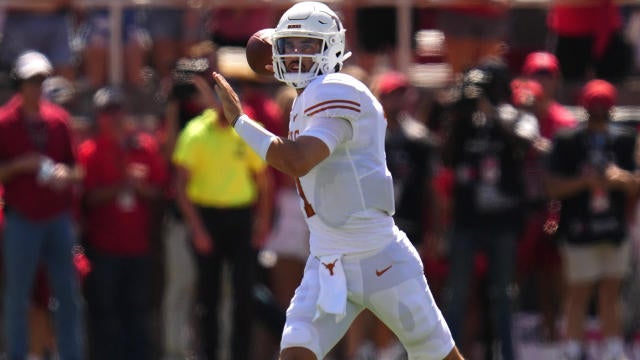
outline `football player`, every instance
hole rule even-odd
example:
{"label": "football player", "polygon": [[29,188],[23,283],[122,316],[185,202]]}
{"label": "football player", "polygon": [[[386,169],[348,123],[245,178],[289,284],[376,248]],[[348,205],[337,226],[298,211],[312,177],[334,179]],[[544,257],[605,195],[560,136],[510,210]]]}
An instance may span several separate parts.
{"label": "football player", "polygon": [[[298,94],[291,111],[288,139],[273,135],[243,113],[237,94],[220,74],[214,73],[215,89],[223,105],[225,116],[244,140],[272,166],[296,178],[301,208],[310,229],[310,252],[303,278],[287,310],[287,318],[281,341],[281,359],[322,359],[342,337],[356,316],[365,308],[370,310],[396,334],[406,349],[409,359],[462,359],[441,313],[435,303],[424,275],[421,260],[415,248],[393,221],[394,205],[392,178],[386,166],[384,147],[386,123],[382,107],[364,84],[350,76],[339,72],[349,53],[345,53],[345,31],[337,15],[325,4],[317,2],[302,2],[294,5],[283,14],[272,36],[274,77],[297,89]],[[207,84],[198,79],[196,85],[203,88]]]}

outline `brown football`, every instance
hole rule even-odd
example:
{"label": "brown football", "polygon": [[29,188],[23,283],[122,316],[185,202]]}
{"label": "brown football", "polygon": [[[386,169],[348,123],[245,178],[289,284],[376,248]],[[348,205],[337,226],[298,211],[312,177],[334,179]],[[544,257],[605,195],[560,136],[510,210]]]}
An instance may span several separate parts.
{"label": "brown football", "polygon": [[254,72],[260,75],[272,75],[273,73],[265,68],[266,65],[272,65],[272,46],[270,37],[274,30],[273,28],[266,28],[258,31],[251,36],[247,42],[246,47],[246,58],[249,65]]}

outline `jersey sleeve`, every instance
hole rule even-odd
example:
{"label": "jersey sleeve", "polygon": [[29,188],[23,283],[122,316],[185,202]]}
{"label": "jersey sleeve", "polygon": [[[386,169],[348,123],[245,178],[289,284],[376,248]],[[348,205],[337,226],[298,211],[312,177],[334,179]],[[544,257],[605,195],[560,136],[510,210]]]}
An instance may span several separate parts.
{"label": "jersey sleeve", "polygon": [[300,135],[307,136],[312,136],[317,138],[324,142],[332,153],[335,148],[340,144],[351,139],[353,135],[353,130],[350,122],[341,118],[329,118],[313,117],[310,121],[310,126]]}
{"label": "jersey sleeve", "polygon": [[346,83],[336,83],[331,82],[322,84],[312,89],[307,89],[313,91],[313,96],[311,96],[309,101],[304,109],[304,115],[309,117],[338,118],[344,119],[353,122],[360,116],[363,110],[362,99],[362,95],[360,91]]}

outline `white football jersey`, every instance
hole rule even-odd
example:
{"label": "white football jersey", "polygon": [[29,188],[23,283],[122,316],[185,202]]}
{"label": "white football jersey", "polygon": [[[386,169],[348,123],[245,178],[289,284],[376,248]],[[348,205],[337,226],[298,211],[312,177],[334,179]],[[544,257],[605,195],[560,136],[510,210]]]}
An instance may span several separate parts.
{"label": "white football jersey", "polygon": [[335,73],[318,77],[309,84],[294,102],[290,117],[289,138],[294,139],[305,134],[313,126],[322,126],[321,122],[310,123],[311,117],[338,118],[349,121],[352,128],[352,138],[336,146],[331,155],[298,180],[298,190],[303,211],[310,229],[310,250],[313,255],[318,256],[329,254],[363,252],[379,249],[391,242],[398,233],[392,218],[394,210],[393,185],[391,175],[387,168],[384,148],[386,127],[386,121],[382,106],[364,84],[347,74]]}

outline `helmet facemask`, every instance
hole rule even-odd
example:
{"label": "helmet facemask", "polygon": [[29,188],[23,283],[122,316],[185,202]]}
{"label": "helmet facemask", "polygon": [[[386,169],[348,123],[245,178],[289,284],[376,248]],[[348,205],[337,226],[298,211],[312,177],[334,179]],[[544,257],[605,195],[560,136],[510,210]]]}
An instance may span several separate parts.
{"label": "helmet facemask", "polygon": [[[297,88],[304,88],[314,79],[321,75],[336,72],[342,68],[343,62],[348,56],[345,52],[345,31],[336,14],[324,4],[312,2],[303,2],[295,5],[284,14],[272,35],[274,76],[279,80]],[[306,53],[293,53],[287,54],[284,45],[287,38],[302,38],[317,39],[321,41],[319,52],[314,54]],[[288,72],[286,67],[285,58],[290,59],[297,56],[299,63],[299,72]],[[314,64],[302,73],[302,60],[306,58],[311,59]]]}

